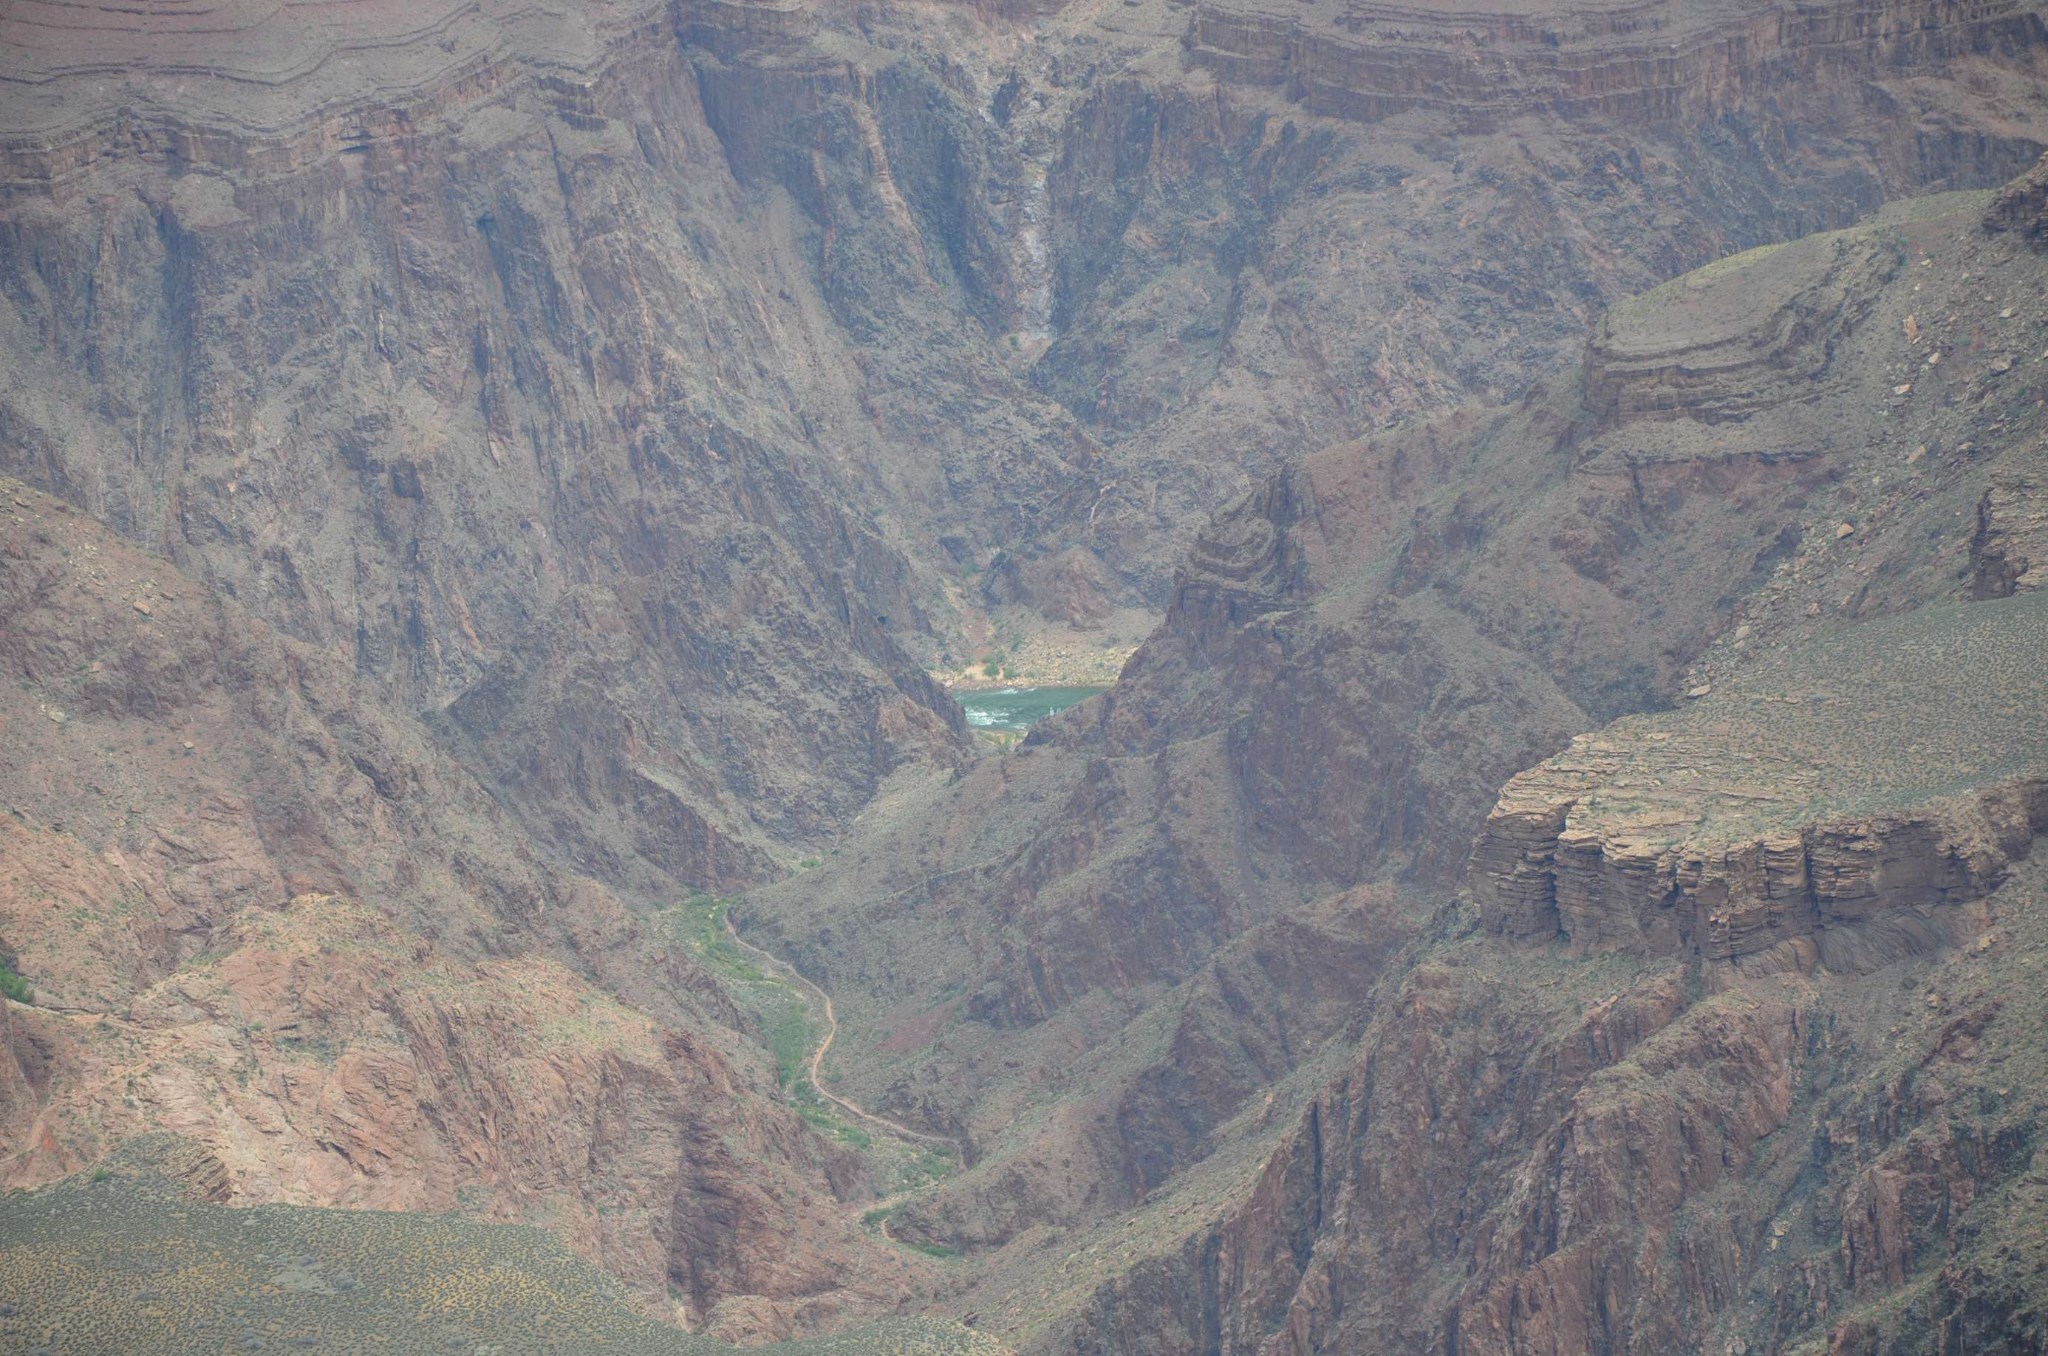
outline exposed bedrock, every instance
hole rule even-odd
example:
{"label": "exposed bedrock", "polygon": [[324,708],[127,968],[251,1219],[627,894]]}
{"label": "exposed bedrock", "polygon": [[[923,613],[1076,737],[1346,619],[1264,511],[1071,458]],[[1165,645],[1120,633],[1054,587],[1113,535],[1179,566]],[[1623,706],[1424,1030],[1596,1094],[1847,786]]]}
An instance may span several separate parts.
{"label": "exposed bedrock", "polygon": [[888,1261],[818,1223],[867,1190],[859,1160],[817,1136],[784,1104],[740,1033],[747,1024],[707,969],[648,927],[610,888],[540,851],[499,799],[335,650],[291,639],[57,499],[0,478],[0,783],[0,952],[34,997],[0,1004],[0,1117],[6,1186],[31,1187],[89,1168],[134,1135],[173,1130],[207,1160],[207,1194],[227,1202],[466,1212],[503,1221],[543,1217],[575,1248],[667,1312],[680,1293],[696,1321],[739,1296],[761,1322],[739,1331],[771,1337],[826,1320],[852,1299],[886,1309],[901,1295]]}
{"label": "exposed bedrock", "polygon": [[[1901,242],[1868,231],[1812,237],[1780,247],[1765,247],[1754,261],[1729,260],[1721,268],[1739,272],[1740,283],[1716,287],[1713,269],[1700,271],[1619,304],[1595,327],[1584,366],[1587,413],[1608,427],[1640,420],[1679,420],[1711,426],[1747,420],[1785,405],[1809,402],[1826,388],[1821,383],[1837,353],[1877,301],[1884,285],[1904,263]],[[1794,445],[1783,449],[1787,455],[1814,449]]]}
{"label": "exposed bedrock", "polygon": [[[2033,1269],[2039,1258],[2039,1090],[2018,1087],[2010,1060],[2030,1064],[2042,1003],[2023,975],[2042,934],[2042,864],[2027,860],[1987,900],[1997,940],[1894,967],[1881,978],[1781,973],[1704,995],[1679,963],[1508,950],[1486,937],[1447,943],[1380,995],[1348,1067],[1319,1090],[1239,1202],[1161,1245],[1094,1292],[1042,1347],[1063,1353],[1283,1353],[1362,1349],[1523,1356],[1586,1352],[1830,1351],[1893,1356],[1967,1342],[2003,1350],[2040,1350]],[[1170,1227],[1165,1217],[1134,1219],[1132,1232]]]}
{"label": "exposed bedrock", "polygon": [[2024,0],[1957,0],[1932,6],[1902,1],[1811,5],[1687,4],[1664,0],[1586,6],[1567,14],[1433,4],[1405,7],[1355,0],[1313,14],[1263,0],[1203,0],[1190,20],[1190,59],[1228,81],[1276,86],[1320,112],[1370,121],[1424,108],[1483,124],[1538,109],[1652,125],[1688,117],[1713,118],[1784,91],[1908,72],[1979,52],[2023,49],[2042,41],[2041,15]]}
{"label": "exposed bedrock", "polygon": [[[2048,793],[2040,592],[1970,599],[1986,490],[2007,484],[1993,518],[2015,525],[2040,506],[2019,479],[2037,453],[2040,255],[1981,229],[1991,193],[1901,203],[1863,226],[1729,259],[1614,310],[1575,370],[1509,407],[1478,407],[1314,453],[1213,517],[1187,556],[1167,618],[1108,694],[1045,723],[1008,757],[976,765],[906,815],[883,814],[813,873],[748,897],[743,916],[838,995],[849,1084],[899,1114],[973,1142],[973,1170],[904,1211],[905,1236],[988,1255],[975,1304],[1029,1306],[1023,1275],[1057,1276],[1063,1317],[1031,1338],[1045,1351],[1160,1352],[1713,1350],[1760,1340],[1736,1313],[1771,1249],[1773,1215],[1840,1066],[1812,1076],[1808,985],[1873,1049],[1901,1012],[1891,985],[1923,966],[1966,967],[2026,904]],[[1409,952],[1356,967],[1355,1025],[1269,1084],[1294,1127],[1254,1193],[1238,1174],[1280,1117],[1239,1093],[1243,1055],[1198,1037],[1224,958],[1362,882]],[[1897,1213],[1841,1159],[1814,1229],[1858,1238],[1871,1209],[1918,1239],[1907,1274],[1927,1276],[1932,1182],[1987,1195],[2020,1161],[2009,1144],[1958,1169],[1927,1167]],[[1828,1312],[1883,1288],[1844,1289],[1831,1252],[1812,1274],[1764,1278],[1784,1334],[1824,1335]],[[1417,1049],[1464,1051],[1393,1081]],[[1287,1008],[1240,981],[1248,1013]]]}
{"label": "exposed bedrock", "polygon": [[1566,936],[1577,951],[1621,949],[1639,953],[1855,969],[1949,939],[1959,908],[1991,894],[2048,825],[2048,693],[2037,658],[2048,645],[2048,611],[2031,595],[1998,603],[1951,605],[1861,627],[1811,650],[1774,657],[1678,713],[1632,718],[1574,741],[1570,750],[1509,781],[1473,850],[1471,885],[1491,930],[1524,939]]}
{"label": "exposed bedrock", "polygon": [[1996,232],[2012,232],[2037,248],[2048,248],[2048,156],[2031,171],[2004,188],[1986,220],[1986,229]]}
{"label": "exposed bedrock", "polygon": [[2048,586],[2048,447],[2042,447],[2037,456],[1994,472],[1977,509],[1977,531],[1971,543],[1971,595],[1982,600]]}
{"label": "exposed bedrock", "polygon": [[[800,306],[763,308],[762,294],[813,295],[801,226],[772,212],[753,230],[685,53],[665,32],[618,39],[597,22],[575,81],[528,52],[508,83],[274,171],[157,156],[134,146],[102,157],[84,181],[10,194],[0,232],[0,335],[20,360],[0,384],[0,465],[69,499],[303,641],[341,647],[384,693],[414,708],[450,707],[451,725],[536,822],[622,883],[654,871],[712,889],[772,875],[781,850],[831,834],[904,761],[958,756],[958,712],[898,644],[924,627],[928,586],[865,510],[878,440],[845,444],[818,431],[852,369]],[[790,373],[819,369],[812,396],[793,396]]]}
{"label": "exposed bedrock", "polygon": [[[1710,116],[1645,121],[1621,108],[1578,122],[1570,101],[1526,104],[1538,123],[1495,132],[1448,126],[1425,100],[1386,138],[1175,69],[1173,39],[1096,29],[1072,6],[1040,51],[1019,45],[1020,4],[938,7],[943,43],[906,10],[863,15],[787,2],[626,3],[540,14],[506,0],[407,7],[367,0],[303,11],[225,4],[147,14],[40,0],[0,18],[10,256],[34,265],[13,283],[23,368],[91,373],[94,392],[0,407],[16,469],[157,547],[227,552],[209,537],[233,530],[263,542],[282,622],[363,633],[366,663],[402,676],[415,702],[445,703],[547,616],[562,590],[648,563],[625,529],[672,535],[670,500],[769,530],[814,611],[839,570],[893,639],[928,644],[948,605],[940,580],[1005,556],[1013,600],[1086,624],[1110,602],[1164,605],[1174,560],[1205,513],[1302,450],[1489,393],[1518,393],[1531,371],[1578,347],[1597,305],[1727,250],[1849,220],[1892,194],[1999,182],[2039,153],[2039,22],[2023,7],[1944,8],[1918,23],[1834,12],[1795,19],[1649,6],[1548,26],[1468,14],[1354,13],[1302,23],[1361,34],[1403,69],[1527,42],[1517,72],[1632,50],[1767,48]],[[781,788],[764,824],[694,803],[734,856],[756,856],[844,815],[816,785]],[[293,469],[330,506],[318,550],[223,490],[257,494],[289,428]],[[1188,19],[1199,36],[1269,19],[1213,3]],[[858,633],[851,643],[894,684],[902,668]],[[942,56],[969,32],[989,46],[986,63]],[[455,538],[493,563],[458,577]],[[338,540],[376,541],[359,565]],[[1680,85],[1719,88],[1688,63]],[[105,71],[134,70],[116,99]]]}

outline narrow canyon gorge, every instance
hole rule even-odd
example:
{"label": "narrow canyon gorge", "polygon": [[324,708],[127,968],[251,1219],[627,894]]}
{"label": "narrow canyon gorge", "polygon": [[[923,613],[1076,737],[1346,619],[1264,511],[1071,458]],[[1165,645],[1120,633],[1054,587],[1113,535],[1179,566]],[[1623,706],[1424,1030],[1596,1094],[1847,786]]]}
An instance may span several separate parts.
{"label": "narrow canyon gorge", "polygon": [[0,1356],[254,1351],[1039,1356],[1863,1356],[2048,1350],[2048,548],[2048,7],[2036,0],[721,0],[9,0],[0,6],[0,1273]]}

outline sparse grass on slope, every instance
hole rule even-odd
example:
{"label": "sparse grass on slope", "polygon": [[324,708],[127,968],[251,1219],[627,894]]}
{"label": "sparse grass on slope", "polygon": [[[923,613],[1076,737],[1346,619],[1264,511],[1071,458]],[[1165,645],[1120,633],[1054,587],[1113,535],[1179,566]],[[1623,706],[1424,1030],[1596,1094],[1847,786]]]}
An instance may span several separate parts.
{"label": "sparse grass on slope", "polygon": [[[191,1203],[158,1179],[106,1172],[0,1199],[0,1354],[20,1356],[43,1350],[73,1356],[172,1356],[244,1352],[466,1356],[718,1356],[734,1349],[633,1314],[623,1288],[543,1230],[412,1213],[267,1206],[244,1209]],[[999,1356],[1000,1344],[955,1324],[925,1320],[893,1320],[836,1336],[758,1349],[781,1356]]]}

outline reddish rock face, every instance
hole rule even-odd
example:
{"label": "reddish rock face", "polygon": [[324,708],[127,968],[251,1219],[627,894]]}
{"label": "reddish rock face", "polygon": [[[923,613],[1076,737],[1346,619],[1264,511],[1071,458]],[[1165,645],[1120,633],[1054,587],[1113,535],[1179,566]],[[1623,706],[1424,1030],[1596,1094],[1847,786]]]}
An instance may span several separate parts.
{"label": "reddish rock face", "polygon": [[[1496,943],[1468,940],[1443,949],[1382,998],[1349,1071],[1318,1092],[1242,1204],[1099,1289],[1052,1350],[1302,1352],[1345,1348],[1480,1352],[1801,1350],[1916,1351],[1960,1340],[2034,1351],[2039,1330],[2025,1310],[2040,1204],[2029,1187],[2040,1098],[2003,1080],[2036,1036],[2003,994],[2039,938],[2041,866],[2027,862],[1991,901],[1997,937],[1908,974],[1907,994],[1874,998],[1870,977],[1760,980],[1705,998],[1681,968],[1627,966],[1598,980],[1581,964],[1520,953],[1504,966]],[[1919,1298],[1904,1310],[1882,1299],[1908,1284]]]}
{"label": "reddish rock face", "polygon": [[[178,1176],[206,1198],[438,1210],[548,1222],[670,1318],[755,1340],[924,1303],[971,1315],[1034,1350],[1084,1352],[2026,1350],[2039,1260],[2035,837],[2046,817],[2031,753],[2040,672],[2029,618],[2042,560],[2040,170],[1986,201],[1916,195],[1997,186],[2039,159],[2046,30],[2029,5],[1638,3],[1552,8],[993,0],[848,6],[761,2],[95,6],[40,0],[0,12],[0,471],[0,850],[0,950],[38,999],[0,1008],[0,1174],[23,1186],[85,1167],[146,1130],[178,1135]],[[652,908],[771,881],[743,902],[744,922],[834,990],[843,1020],[829,1077],[972,1160],[868,1228],[869,1165],[799,1117],[724,982],[648,930]],[[1165,615],[1114,691],[1047,724],[1008,757],[983,757],[923,666],[1004,607],[1081,629],[1133,608]],[[1754,685],[1855,622],[1915,625],[1968,594],[1995,642],[1859,664],[1840,690],[1969,721],[1976,743],[1924,731],[1911,777],[1862,765],[1857,727],[1766,719],[1813,685]]]}
{"label": "reddish rock face", "polygon": [[8,814],[0,818],[0,939],[36,1001],[7,1006],[0,1032],[0,1120],[8,1136],[7,1185],[31,1186],[89,1167],[133,1136],[166,1130],[192,1142],[206,1194],[220,1200],[471,1213],[493,1220],[544,1219],[666,1317],[679,1293],[695,1323],[710,1318],[734,1335],[776,1336],[899,1301],[904,1282],[851,1223],[864,1169],[778,1103],[716,982],[683,952],[657,942],[602,884],[555,869],[524,847],[506,815],[412,718],[387,710],[334,653],[286,639],[60,502],[11,481],[0,485],[0,661],[17,679],[0,692]]}
{"label": "reddish rock face", "polygon": [[[2021,656],[2048,644],[2032,601],[1995,606],[1928,608],[1891,623],[1867,625],[1831,644],[1764,660],[1678,715],[1636,718],[1574,740],[1571,750],[1511,780],[1475,843],[1471,887],[1490,931],[1531,941],[1563,936],[1576,951],[1614,949],[1697,957],[1711,966],[1861,969],[1937,944],[1970,915],[1965,908],[1995,891],[2048,825],[2048,732],[2033,724],[2048,702]],[[1985,675],[1980,685],[1954,682],[1962,671]]]}
{"label": "reddish rock face", "polygon": [[[2003,953],[2005,919],[2031,920],[2041,806],[2039,614],[2031,596],[1965,602],[1982,486],[2029,475],[2042,427],[2032,401],[1994,404],[2011,303],[2040,289],[2037,258],[1985,240],[1979,194],[1901,208],[1862,231],[1727,263],[1618,308],[1563,393],[1322,452],[1217,517],[1188,559],[1168,619],[1106,696],[1047,723],[1012,757],[958,781],[941,810],[880,825],[796,893],[757,892],[752,916],[817,968],[876,1037],[929,1010],[937,1037],[877,1045],[862,1076],[893,1106],[972,1136],[977,1168],[905,1214],[924,1239],[974,1249],[986,1260],[974,1301],[1021,1315],[1037,1276],[1066,1314],[1032,1340],[1068,1352],[1795,1350],[1893,1286],[1932,1284],[1946,1247],[1972,1257],[2001,1204],[1946,1235],[1925,1201],[2018,1201],[2035,1104],[2008,1103],[1934,1011],[1985,1019],[2033,943]],[[1344,967],[1354,1026],[1282,1064],[1267,1093],[1206,1100],[1231,1080],[1237,1053],[1155,1034],[1197,1023],[1217,959],[1299,917],[1297,900],[1378,876],[1369,913],[1408,949]],[[2012,1289],[1980,1302],[1943,1280],[1932,1316],[1876,1321],[1879,1350],[1911,1350],[1931,1331],[2024,1331]],[[1915,1205],[1891,1205],[1899,1141],[1920,1134],[2004,1148],[1916,1158]],[[1895,1116],[1896,1079],[1904,1066],[1943,1070],[1940,1097]],[[1990,336],[1966,372],[1926,358],[1979,326]],[[1232,1022],[1298,1009],[1230,985]],[[1918,406],[1892,374],[1958,371]],[[1630,704],[1678,707],[1568,734]],[[2032,1040],[2016,1014],[1998,1038],[2016,1053]],[[1570,746],[1546,762],[1511,740]],[[1141,1142],[1177,1146],[1145,1169]],[[1955,312],[1938,333],[1907,317]]]}

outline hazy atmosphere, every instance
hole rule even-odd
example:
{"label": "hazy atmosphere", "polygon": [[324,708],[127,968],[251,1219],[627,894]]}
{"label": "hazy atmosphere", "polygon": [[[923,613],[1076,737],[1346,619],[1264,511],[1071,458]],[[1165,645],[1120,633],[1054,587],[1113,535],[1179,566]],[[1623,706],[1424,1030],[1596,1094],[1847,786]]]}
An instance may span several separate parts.
{"label": "hazy atmosphere", "polygon": [[595,1356],[1901,1356],[2048,1351],[2048,383],[2048,0],[323,0],[0,0],[0,1356]]}

